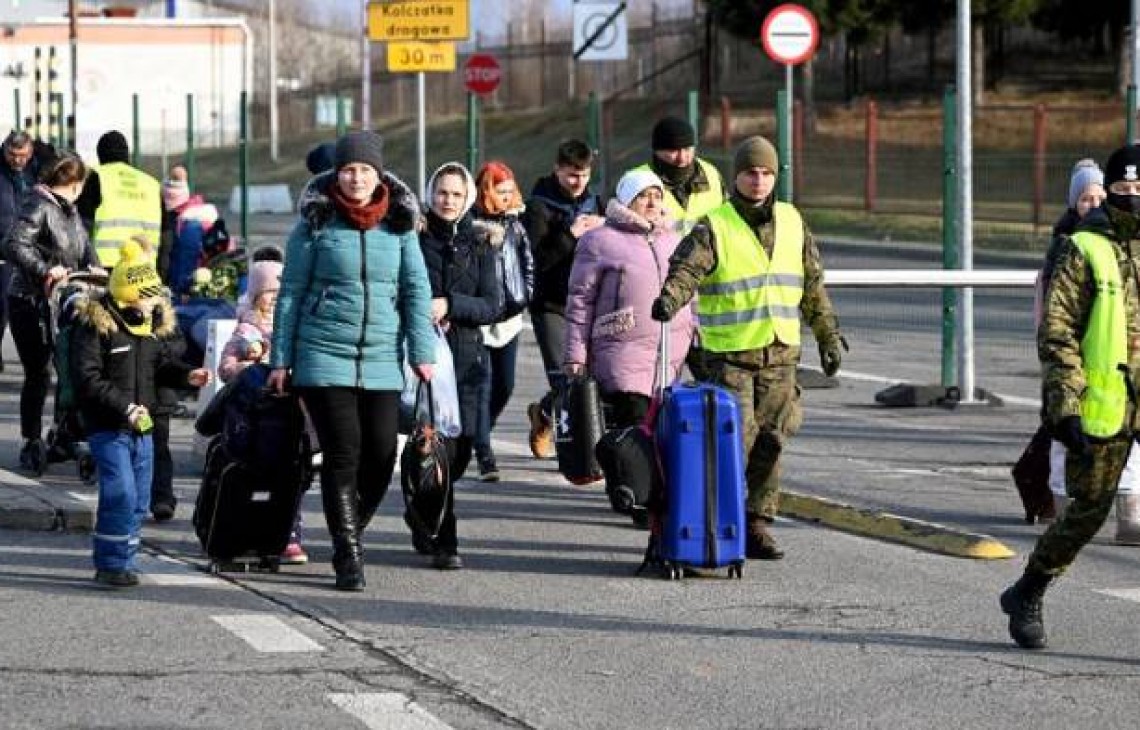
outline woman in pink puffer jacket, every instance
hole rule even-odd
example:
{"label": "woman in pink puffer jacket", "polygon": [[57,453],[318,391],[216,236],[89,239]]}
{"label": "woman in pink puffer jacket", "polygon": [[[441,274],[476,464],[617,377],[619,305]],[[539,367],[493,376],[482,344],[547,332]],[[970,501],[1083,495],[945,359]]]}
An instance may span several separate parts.
{"label": "woman in pink puffer jacket", "polygon": [[[654,384],[661,327],[650,315],[652,304],[668,272],[669,260],[680,240],[662,205],[663,183],[651,171],[632,171],[620,178],[615,197],[606,209],[606,224],[585,235],[578,244],[570,279],[566,311],[564,368],[569,376],[586,371],[596,379],[604,399],[613,409],[613,423],[618,427],[640,423],[647,411]],[[669,384],[677,378],[693,338],[694,323],[690,307],[683,310],[669,323]]]}

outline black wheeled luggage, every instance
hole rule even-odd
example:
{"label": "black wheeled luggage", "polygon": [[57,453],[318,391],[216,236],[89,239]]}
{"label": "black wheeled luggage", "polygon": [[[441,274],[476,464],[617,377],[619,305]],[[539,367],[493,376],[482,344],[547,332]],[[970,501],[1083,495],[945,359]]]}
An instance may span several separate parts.
{"label": "black wheeled luggage", "polygon": [[297,508],[311,477],[311,455],[299,401],[295,394],[277,395],[264,388],[265,374],[258,365],[241,372],[238,380],[218,395],[231,399],[224,406],[224,426],[210,444],[192,521],[201,544],[216,569],[252,559],[265,568],[275,569],[278,558],[288,543]]}

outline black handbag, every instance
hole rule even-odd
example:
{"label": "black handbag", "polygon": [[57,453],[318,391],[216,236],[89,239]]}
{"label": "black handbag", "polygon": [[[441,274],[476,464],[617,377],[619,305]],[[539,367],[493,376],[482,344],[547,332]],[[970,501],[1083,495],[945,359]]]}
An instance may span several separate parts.
{"label": "black handbag", "polygon": [[432,541],[438,537],[443,521],[451,489],[449,440],[435,428],[434,402],[430,382],[421,381],[416,388],[415,423],[400,456],[401,486],[407,512],[407,521],[413,532]]}

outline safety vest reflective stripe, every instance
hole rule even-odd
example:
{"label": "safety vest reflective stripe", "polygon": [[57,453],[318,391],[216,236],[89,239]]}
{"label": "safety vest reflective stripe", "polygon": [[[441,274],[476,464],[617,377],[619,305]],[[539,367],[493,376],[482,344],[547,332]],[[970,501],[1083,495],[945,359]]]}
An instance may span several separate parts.
{"label": "safety vest reflective stripe", "polygon": [[707,214],[717,256],[717,266],[699,287],[698,316],[702,347],[718,353],[758,349],[778,341],[792,346],[800,343],[800,304],[803,294],[803,222],[797,210],[791,205],[778,202],[773,207],[775,242],[770,259],[753,230],[737,213],[729,201]]}
{"label": "safety vest reflective stripe", "polygon": [[[707,190],[696,192],[689,196],[686,206],[682,207],[677,199],[668,189],[664,189],[663,205],[683,233],[687,233],[697,221],[724,202],[723,183],[717,167],[697,157],[695,161],[703,173],[710,186]],[[650,164],[643,164],[630,171],[652,171]]]}
{"label": "safety vest reflective stripe", "polygon": [[1118,435],[1124,426],[1127,398],[1125,375],[1117,366],[1128,363],[1127,336],[1122,281],[1113,243],[1102,235],[1089,232],[1078,232],[1072,239],[1091,266],[1096,288],[1096,293],[1081,344],[1082,366],[1086,387],[1081,396],[1081,416],[1082,428],[1088,435],[1099,438],[1106,438]]}
{"label": "safety vest reflective stripe", "polygon": [[702,284],[700,290],[701,295],[716,294],[732,294],[761,286],[766,283],[770,285],[794,287],[802,289],[804,278],[801,274],[772,274],[770,275],[745,278],[733,282]]}
{"label": "safety vest reflective stripe", "polygon": [[112,268],[119,261],[119,250],[125,242],[137,235],[145,237],[152,245],[153,249],[157,250],[161,221],[161,208],[160,185],[152,177],[124,163],[110,163],[99,167],[99,175],[101,202],[94,219],[93,244],[101,265]]}

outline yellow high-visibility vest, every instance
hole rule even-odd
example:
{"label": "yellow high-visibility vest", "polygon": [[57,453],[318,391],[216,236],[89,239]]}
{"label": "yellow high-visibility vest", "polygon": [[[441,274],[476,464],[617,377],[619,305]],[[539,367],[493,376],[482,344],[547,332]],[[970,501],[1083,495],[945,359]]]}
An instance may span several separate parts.
{"label": "yellow high-visibility vest", "polygon": [[[685,207],[681,206],[678,200],[666,187],[663,191],[663,203],[670,216],[677,224],[682,235],[687,234],[697,221],[724,202],[723,183],[719,172],[715,166],[697,157],[695,162],[703,172],[709,183],[709,189],[693,193],[689,198]],[[643,164],[630,171],[652,171],[651,164]]]}
{"label": "yellow high-visibility vest", "polygon": [[734,352],[763,348],[777,341],[789,345],[800,345],[800,306],[804,285],[803,252],[804,240],[802,218],[794,206],[781,202],[774,203],[775,244],[770,258],[752,229],[735,210],[729,201],[707,214],[714,240],[718,266],[699,286],[698,317],[702,348],[717,352]]}
{"label": "yellow high-visibility vest", "polygon": [[1090,265],[1095,282],[1096,292],[1081,345],[1082,366],[1086,387],[1081,397],[1081,421],[1084,432],[1092,437],[1107,438],[1119,434],[1123,428],[1128,394],[1124,373],[1119,370],[1118,364],[1128,365],[1127,336],[1122,279],[1112,242],[1102,235],[1090,232],[1079,232],[1071,238]]}
{"label": "yellow high-visibility vest", "polygon": [[152,177],[124,163],[116,162],[99,166],[98,170],[100,187],[101,203],[95,214],[92,241],[101,266],[110,268],[118,264],[121,246],[135,235],[142,235],[149,242],[152,251],[157,252],[161,225],[161,196],[159,183]]}

